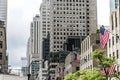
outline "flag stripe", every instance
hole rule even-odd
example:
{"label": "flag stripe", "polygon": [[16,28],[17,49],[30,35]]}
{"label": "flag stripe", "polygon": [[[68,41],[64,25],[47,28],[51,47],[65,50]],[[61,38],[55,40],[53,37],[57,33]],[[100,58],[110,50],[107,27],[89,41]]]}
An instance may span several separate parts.
{"label": "flag stripe", "polygon": [[64,72],[63,68],[60,68],[60,70],[59,74],[62,76],[64,73]]}
{"label": "flag stripe", "polygon": [[[105,30],[101,30],[105,32],[101,32],[100,37],[100,44],[101,48],[105,48],[106,45],[109,38],[109,32]],[[102,29],[104,29],[103,27]],[[103,35],[103,33],[104,33],[104,34]]]}
{"label": "flag stripe", "polygon": [[75,58],[73,59],[78,63],[80,63],[80,55],[76,53],[74,53]]}
{"label": "flag stripe", "polygon": [[77,54],[77,62],[80,63],[80,56],[81,55]]}
{"label": "flag stripe", "polygon": [[115,70],[116,65],[112,65],[109,69],[109,75],[113,74]]}

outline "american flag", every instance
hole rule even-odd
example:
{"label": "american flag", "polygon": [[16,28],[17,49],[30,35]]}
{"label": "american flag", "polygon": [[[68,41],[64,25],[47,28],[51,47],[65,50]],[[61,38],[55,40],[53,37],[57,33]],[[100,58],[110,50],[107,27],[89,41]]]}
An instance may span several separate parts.
{"label": "american flag", "polygon": [[101,70],[101,74],[104,75],[109,75],[114,74],[116,66],[117,65],[113,65],[108,68],[102,68]]}
{"label": "american flag", "polygon": [[77,62],[80,63],[80,56],[81,55],[77,54]]}
{"label": "american flag", "polygon": [[115,71],[116,65],[112,65],[109,69],[109,75],[113,74]]}
{"label": "american flag", "polygon": [[80,55],[76,53],[74,53],[75,58],[73,59],[77,61],[76,62],[80,63]]}
{"label": "american flag", "polygon": [[61,67],[60,73],[61,77],[64,73],[64,72],[62,68]]}
{"label": "american flag", "polygon": [[100,27],[100,44],[101,48],[105,48],[106,45],[109,38],[109,32],[102,27]]}

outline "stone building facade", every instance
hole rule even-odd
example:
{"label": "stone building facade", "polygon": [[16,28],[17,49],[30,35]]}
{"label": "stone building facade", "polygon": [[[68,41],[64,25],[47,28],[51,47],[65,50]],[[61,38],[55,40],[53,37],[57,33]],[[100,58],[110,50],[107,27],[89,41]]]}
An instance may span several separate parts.
{"label": "stone building facade", "polygon": [[75,51],[72,52],[70,52],[66,57],[65,61],[65,65],[64,76],[67,74],[73,73],[80,69],[79,66],[80,63],[75,60],[75,53],[79,54],[81,54]]}
{"label": "stone building facade", "polygon": [[118,69],[120,72],[120,66],[119,68],[120,64],[120,7],[118,7],[115,11],[114,10],[110,16],[110,34],[108,43],[107,48],[107,52],[108,50],[107,55],[109,57],[114,56],[116,59],[118,65]]}
{"label": "stone building facade", "polygon": [[[92,34],[88,36],[82,41],[81,46],[81,53],[80,58],[81,56],[80,63],[80,70],[88,69],[92,69],[93,67],[97,67],[99,64],[94,60],[92,56],[92,52],[97,49],[101,49],[100,46],[100,37],[98,32],[97,34],[95,33],[93,34]],[[105,49],[106,51],[106,48]]]}
{"label": "stone building facade", "polygon": [[6,40],[6,27],[4,27],[4,22],[2,21],[0,21],[0,73],[7,73],[8,67],[8,57],[6,51],[7,47]]}

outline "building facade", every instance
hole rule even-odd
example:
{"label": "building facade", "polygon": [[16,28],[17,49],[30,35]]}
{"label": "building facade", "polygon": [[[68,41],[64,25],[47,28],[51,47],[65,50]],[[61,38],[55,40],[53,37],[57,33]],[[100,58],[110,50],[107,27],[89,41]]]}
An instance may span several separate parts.
{"label": "building facade", "polygon": [[[50,35],[49,37],[50,25],[50,1],[48,0],[42,0],[42,2],[40,8],[40,15],[41,29],[41,33],[40,31],[41,35],[41,41],[40,39],[41,45],[41,53],[42,59],[46,60],[47,58],[47,56],[49,52],[49,42],[50,38],[49,40]],[[48,47],[45,47],[46,46]]]}
{"label": "building facade", "polygon": [[31,53],[34,54],[39,54],[40,52],[40,48],[39,50],[40,46],[40,17],[41,16],[37,15],[33,18],[33,22],[31,24],[31,33],[30,31],[31,38],[30,36],[31,40],[31,45],[32,49],[31,47]]}
{"label": "building facade", "polygon": [[0,0],[0,20],[5,22],[3,23],[5,24],[4,27],[8,26],[7,25],[7,6],[8,0]]}
{"label": "building facade", "polygon": [[[44,65],[44,68],[42,68],[42,80],[48,80],[48,61],[45,61],[43,65]],[[40,78],[39,74],[39,72],[35,80],[40,80],[40,79],[39,76]]]}
{"label": "building facade", "polygon": [[31,48],[30,50],[31,46],[30,38],[29,37],[27,44],[27,50],[26,54],[27,58],[27,66],[29,66],[30,62],[30,54]]}
{"label": "building facade", "polygon": [[[49,59],[49,55],[48,57],[50,51],[50,47],[49,49],[50,43],[50,34],[48,34],[47,38],[43,38],[43,44],[42,42],[43,46],[42,49],[43,47],[43,60],[45,61]],[[43,67],[44,67],[44,66],[43,65]]]}
{"label": "building facade", "polygon": [[85,36],[79,37],[81,36],[68,36],[67,40],[66,41],[63,45],[63,49],[66,51],[80,50],[81,52],[80,48],[81,50],[81,45],[80,45],[83,40],[84,40]]}
{"label": "building facade", "polygon": [[56,75],[55,77],[56,66],[57,66],[62,63],[65,63],[65,59],[68,54],[68,52],[64,51],[61,51],[57,52],[51,52],[49,55],[48,68],[48,74],[50,78],[51,76],[52,80],[56,80],[55,79]]}
{"label": "building facade", "polygon": [[42,38],[47,38],[47,36],[50,30],[50,1],[48,0],[42,0],[42,2],[40,8],[41,24],[42,30],[41,32],[42,34]]}
{"label": "building facade", "polygon": [[2,21],[0,21],[0,73],[7,73],[8,67],[8,56],[6,52],[7,47],[6,40],[6,27],[4,27],[4,22]]}
{"label": "building facade", "polygon": [[93,34],[92,34],[88,36],[82,41],[81,46],[81,53],[80,58],[81,56],[80,61],[80,70],[89,69],[93,69],[93,67],[97,67],[98,65],[98,63],[94,60],[92,56],[92,52],[97,49],[101,49],[100,46],[100,37],[98,32],[97,34],[95,33]]}
{"label": "building facade", "polygon": [[113,10],[114,12],[116,8],[120,5],[120,1],[118,0],[110,0],[110,12],[111,14]]}
{"label": "building facade", "polygon": [[31,23],[30,38],[30,60],[29,69],[31,74],[32,80],[34,80],[36,75],[37,75],[37,74],[39,70],[39,64],[40,58],[39,60],[40,56],[40,51],[41,53],[40,46],[41,46],[40,41],[41,34],[40,33],[41,30],[40,25],[40,17],[41,16],[37,15],[33,18],[33,21]]}
{"label": "building facade", "polygon": [[120,8],[119,7],[114,11],[113,11],[110,17],[110,34],[108,43],[107,48],[107,52],[108,50],[107,55],[109,57],[110,57],[114,56],[117,62],[118,66],[118,70],[120,71],[120,66],[119,68],[120,64],[120,53],[119,55],[120,51],[120,45],[119,47],[120,43],[120,26],[119,21],[120,23],[120,16],[119,18],[120,14]]}
{"label": "building facade", "polygon": [[30,47],[31,49],[31,44],[30,39],[29,37],[27,44],[27,52],[26,52],[27,64],[28,69],[27,74],[31,73],[29,72],[30,62],[30,58],[31,52],[30,54],[31,50]]}
{"label": "building facade", "polygon": [[96,0],[82,0],[84,1],[78,0],[50,0],[50,2],[51,10],[50,8],[51,14],[50,12],[51,16],[51,20],[50,41],[50,52],[55,52],[64,50],[63,49],[63,45],[65,41],[66,41],[68,36],[86,36],[92,33],[95,33],[97,28],[97,15]]}
{"label": "building facade", "polygon": [[64,75],[65,63],[63,62],[64,63],[60,63],[56,66],[55,75],[55,80],[63,80],[64,79]]}
{"label": "building facade", "polygon": [[66,74],[71,74],[79,70],[80,70],[79,64],[81,64],[75,60],[75,53],[79,54],[81,54],[75,51],[72,52],[70,52],[66,57],[65,61],[65,65],[64,76],[68,75]]}
{"label": "building facade", "polygon": [[50,25],[50,20],[51,22],[50,17],[50,1],[48,0],[42,0],[42,2],[40,8],[40,20],[41,26],[39,27],[41,27],[40,31],[41,29],[40,34],[41,34],[40,37],[41,35],[40,42],[40,52],[41,50],[40,55],[41,55],[40,59],[42,62],[40,63],[43,63],[39,66],[42,66],[39,68],[43,70],[40,70],[39,75],[39,80],[40,80],[45,77],[41,74],[44,74],[42,73],[45,67],[44,65],[46,60],[48,60],[49,50],[49,42],[50,38],[49,40],[50,35],[49,37]]}

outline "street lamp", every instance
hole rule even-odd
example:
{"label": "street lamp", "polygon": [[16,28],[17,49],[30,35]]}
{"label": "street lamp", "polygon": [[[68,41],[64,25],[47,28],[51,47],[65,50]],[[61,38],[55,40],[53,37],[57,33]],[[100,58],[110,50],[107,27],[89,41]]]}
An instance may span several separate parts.
{"label": "street lamp", "polygon": [[28,80],[30,80],[30,78],[31,74],[29,74],[31,73],[27,74],[28,78]]}

